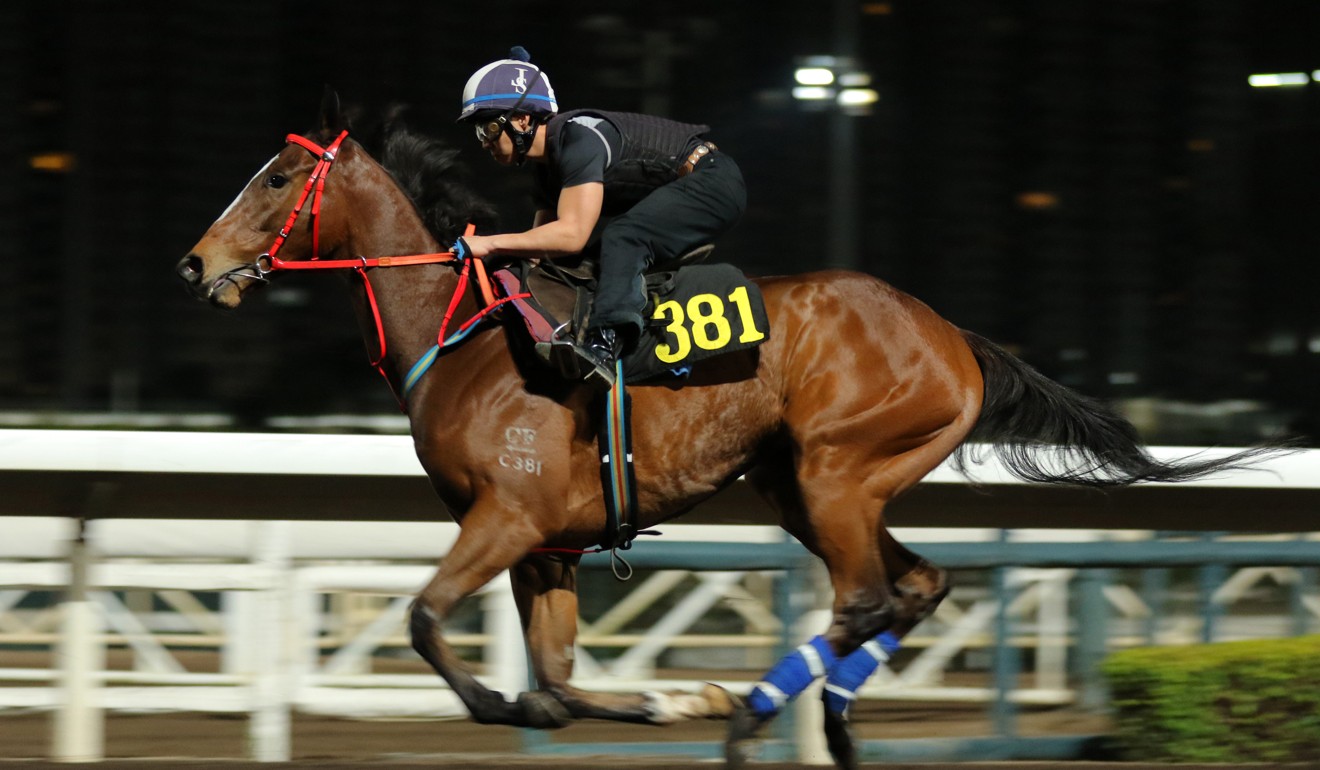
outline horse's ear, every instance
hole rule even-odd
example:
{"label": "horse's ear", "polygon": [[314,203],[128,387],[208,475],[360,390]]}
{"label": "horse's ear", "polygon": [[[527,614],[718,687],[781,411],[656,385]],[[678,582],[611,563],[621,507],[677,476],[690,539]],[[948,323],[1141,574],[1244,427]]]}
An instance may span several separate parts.
{"label": "horse's ear", "polygon": [[341,131],[347,128],[347,121],[342,111],[339,97],[336,91],[327,84],[324,89],[321,107],[321,125],[322,129],[335,132]]}

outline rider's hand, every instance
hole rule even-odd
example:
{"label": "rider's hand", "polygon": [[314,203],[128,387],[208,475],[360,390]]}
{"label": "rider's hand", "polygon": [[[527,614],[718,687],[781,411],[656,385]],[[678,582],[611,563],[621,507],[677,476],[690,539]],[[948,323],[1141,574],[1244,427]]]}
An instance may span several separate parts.
{"label": "rider's hand", "polygon": [[465,237],[459,237],[453,244],[451,251],[457,261],[462,261],[468,258],[471,254],[470,248],[466,242]]}
{"label": "rider's hand", "polygon": [[490,243],[490,238],[485,236],[468,235],[460,237],[456,240],[452,249],[455,258],[462,260],[470,257],[481,259],[491,255],[494,250]]}

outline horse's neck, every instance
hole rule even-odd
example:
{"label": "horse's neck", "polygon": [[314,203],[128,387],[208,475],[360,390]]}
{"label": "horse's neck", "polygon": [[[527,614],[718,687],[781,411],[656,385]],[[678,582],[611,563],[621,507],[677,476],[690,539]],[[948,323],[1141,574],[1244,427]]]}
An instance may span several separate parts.
{"label": "horse's neck", "polygon": [[[440,321],[458,285],[457,275],[450,265],[433,264],[372,269],[367,272],[385,337],[386,358],[382,363],[396,393],[408,369],[435,344]],[[359,167],[358,172],[371,175],[358,183],[359,199],[348,203],[353,206],[353,225],[334,256],[347,259],[432,253],[442,250],[441,246],[425,227],[412,204],[381,170],[375,173]],[[363,281],[354,279],[354,307],[369,355],[374,358],[380,353],[376,319]],[[451,324],[452,331],[475,312],[475,302],[464,296]]]}

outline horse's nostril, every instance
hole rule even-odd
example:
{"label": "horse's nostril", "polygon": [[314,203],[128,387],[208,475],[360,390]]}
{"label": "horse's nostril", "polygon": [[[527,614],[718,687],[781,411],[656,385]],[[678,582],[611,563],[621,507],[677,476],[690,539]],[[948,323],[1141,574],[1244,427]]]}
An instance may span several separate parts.
{"label": "horse's nostril", "polygon": [[190,254],[179,262],[176,268],[176,272],[187,284],[197,284],[201,279],[204,272],[204,264],[202,258],[195,254]]}

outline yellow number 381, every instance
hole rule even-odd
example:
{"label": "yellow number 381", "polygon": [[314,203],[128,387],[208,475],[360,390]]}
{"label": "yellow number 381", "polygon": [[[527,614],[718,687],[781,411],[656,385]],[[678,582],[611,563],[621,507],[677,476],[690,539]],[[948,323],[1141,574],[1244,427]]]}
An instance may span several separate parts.
{"label": "yellow number 381", "polygon": [[[658,359],[669,364],[680,362],[692,352],[692,346],[709,351],[719,350],[729,344],[732,338],[732,327],[726,315],[727,306],[716,294],[704,293],[695,295],[686,302],[686,310],[678,301],[670,300],[657,305],[653,318],[668,321],[665,331],[673,336],[673,344],[658,344],[655,350]],[[746,287],[741,285],[726,297],[737,310],[742,329],[738,339],[739,344],[753,343],[765,338],[765,334],[756,327]]]}

